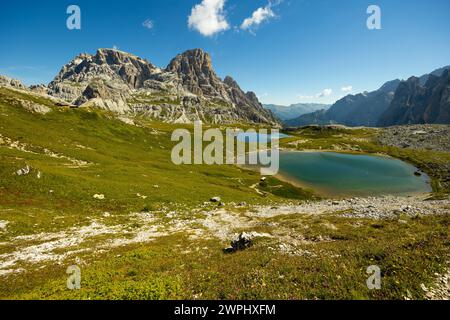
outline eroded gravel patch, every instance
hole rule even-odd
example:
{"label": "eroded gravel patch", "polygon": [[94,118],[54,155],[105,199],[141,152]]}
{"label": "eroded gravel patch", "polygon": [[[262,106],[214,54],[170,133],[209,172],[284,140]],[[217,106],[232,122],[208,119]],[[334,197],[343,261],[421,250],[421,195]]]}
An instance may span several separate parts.
{"label": "eroded gravel patch", "polygon": [[[62,231],[13,237],[8,243],[0,244],[14,247],[14,251],[0,254],[0,276],[25,271],[22,264],[35,264],[47,261],[60,262],[81,252],[103,251],[132,244],[150,242],[158,238],[182,232],[192,239],[216,238],[225,243],[235,237],[238,230],[246,230],[250,232],[254,228],[266,223],[265,219],[285,215],[315,215],[336,214],[351,218],[388,219],[397,219],[401,215],[411,216],[448,214],[450,210],[450,200],[441,200],[425,201],[425,197],[385,197],[381,198],[355,198],[343,200],[326,200],[315,202],[293,203],[277,206],[250,206],[244,210],[240,207],[217,207],[205,206],[186,212],[170,211],[161,216],[161,212],[141,212],[128,214],[131,222],[122,224],[108,225],[109,219],[113,219],[109,213],[101,218],[93,219],[90,224]],[[295,249],[301,244],[328,241],[332,239],[305,239],[300,235],[292,234],[275,223],[270,227],[270,231],[262,236],[274,238],[279,245],[276,250],[289,254],[304,255],[309,253]]]}
{"label": "eroded gravel patch", "polygon": [[383,129],[380,133],[378,139],[381,144],[395,147],[415,149],[430,150],[445,152],[450,152],[450,125],[410,125],[406,126],[396,126]]}
{"label": "eroded gravel patch", "polygon": [[417,197],[401,197],[387,196],[385,197],[355,198],[340,200],[327,200],[315,202],[308,202],[297,205],[291,204],[271,207],[261,206],[254,207],[254,211],[250,213],[253,216],[264,218],[269,218],[281,215],[301,214],[314,215],[328,214],[337,213],[347,217],[356,218],[385,219],[390,219],[395,218],[402,213],[408,216],[440,214],[447,214],[450,210],[450,199],[426,201],[427,196]]}

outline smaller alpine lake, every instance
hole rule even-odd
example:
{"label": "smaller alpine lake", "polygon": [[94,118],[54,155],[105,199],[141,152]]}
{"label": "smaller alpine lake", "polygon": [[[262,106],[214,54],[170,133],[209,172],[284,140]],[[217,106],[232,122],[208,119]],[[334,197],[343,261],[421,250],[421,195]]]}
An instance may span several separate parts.
{"label": "smaller alpine lake", "polygon": [[266,143],[267,143],[273,140],[279,140],[283,138],[289,137],[288,135],[281,133],[261,134],[263,133],[251,133],[241,132],[237,134],[237,141],[249,143],[253,142]]}
{"label": "smaller alpine lake", "polygon": [[299,186],[314,190],[319,195],[335,197],[362,196],[403,195],[410,195],[431,192],[432,189],[429,182],[429,177],[423,173],[418,174],[418,169],[407,163],[391,157],[360,154],[350,154],[330,152],[312,152],[281,151],[280,156],[280,176]]}

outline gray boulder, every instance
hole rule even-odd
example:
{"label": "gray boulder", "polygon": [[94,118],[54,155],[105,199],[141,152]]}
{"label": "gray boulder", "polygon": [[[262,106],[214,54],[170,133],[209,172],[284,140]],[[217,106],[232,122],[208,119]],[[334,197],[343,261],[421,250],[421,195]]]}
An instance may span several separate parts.
{"label": "gray boulder", "polygon": [[244,232],[240,234],[239,234],[237,238],[231,241],[230,246],[230,247],[225,248],[224,251],[226,253],[233,253],[239,251],[245,250],[253,245],[254,235],[249,233]]}

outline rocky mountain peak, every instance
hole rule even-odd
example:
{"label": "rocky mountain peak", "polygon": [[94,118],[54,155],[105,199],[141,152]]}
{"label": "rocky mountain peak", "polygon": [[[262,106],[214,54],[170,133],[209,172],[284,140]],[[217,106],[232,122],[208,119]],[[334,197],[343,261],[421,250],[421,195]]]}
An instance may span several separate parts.
{"label": "rocky mountain peak", "polygon": [[386,93],[395,92],[397,88],[401,81],[402,80],[396,79],[395,80],[389,81],[382,85],[382,87],[377,91],[380,91]]}
{"label": "rocky mountain peak", "polygon": [[113,49],[99,49],[94,56],[87,54],[80,54],[70,62],[63,67],[52,83],[48,86],[53,89],[58,83],[65,82],[79,83],[86,85],[94,79],[100,78],[111,82],[118,81],[123,81],[131,88],[139,88],[143,86],[144,82],[150,78],[154,72],[158,72],[159,69],[154,66],[149,62],[134,55]]}
{"label": "rocky mountain peak", "polygon": [[249,90],[246,94],[246,97],[255,104],[260,104],[259,100],[257,96],[254,92],[250,91]]}
{"label": "rocky mountain peak", "polygon": [[101,48],[103,49],[98,49],[96,54],[93,59],[95,63],[100,64],[105,63],[109,65],[119,65],[132,64],[136,66],[143,65],[155,68],[151,63],[146,60],[129,53],[128,53],[114,49],[107,49]]}
{"label": "rocky mountain peak", "polygon": [[80,54],[62,68],[60,72],[48,86],[48,93],[59,98],[78,106],[95,106],[115,112],[123,113],[144,112],[150,116],[168,121],[193,121],[197,119],[208,122],[220,123],[240,121],[277,124],[277,121],[270,112],[263,109],[254,93],[244,93],[236,82],[230,76],[224,82],[218,77],[213,68],[211,58],[209,54],[200,49],[189,50],[176,56],[165,69],[158,68],[146,60],[135,55],[118,50],[101,48],[93,55],[85,53]]}
{"label": "rocky mountain peak", "polygon": [[226,76],[224,80],[224,83],[233,91],[239,95],[249,100],[252,104],[256,106],[260,106],[261,104],[257,96],[254,92],[251,91],[244,93],[236,81],[230,76]]}
{"label": "rocky mountain peak", "polygon": [[414,83],[415,85],[415,83],[420,84],[419,78],[415,76],[410,76],[412,77],[408,78],[406,82],[410,83]]}
{"label": "rocky mountain peak", "polygon": [[169,64],[167,68],[168,71],[180,71],[180,68],[184,68],[186,74],[189,69],[197,73],[201,72],[206,73],[213,73],[215,74],[213,69],[210,55],[201,49],[192,49],[184,52],[176,56]]}
{"label": "rocky mountain peak", "polygon": [[241,89],[240,88],[236,81],[230,76],[226,76],[224,80],[224,83],[230,87],[233,88],[237,88]]}
{"label": "rocky mountain peak", "polygon": [[216,97],[228,100],[228,96],[221,80],[216,74],[212,66],[212,63],[210,55],[200,49],[193,49],[178,55],[170,62],[166,69],[167,72],[171,72],[177,74],[181,80],[185,89],[197,95],[201,96]]}
{"label": "rocky mountain peak", "polygon": [[[432,74],[430,74],[424,86],[428,88],[431,87],[435,86],[438,81],[439,83],[440,77]],[[445,70],[442,75],[444,78],[448,74],[448,70]]]}

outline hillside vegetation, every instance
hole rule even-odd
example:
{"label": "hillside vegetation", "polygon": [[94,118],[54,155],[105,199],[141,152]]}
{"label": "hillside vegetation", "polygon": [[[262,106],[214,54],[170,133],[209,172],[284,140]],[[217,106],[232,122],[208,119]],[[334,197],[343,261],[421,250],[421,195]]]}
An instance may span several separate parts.
{"label": "hillside vegetation", "polygon": [[[177,166],[171,163],[170,153],[174,143],[170,139],[173,129],[192,126],[155,122],[143,117],[119,116],[99,109],[60,107],[50,98],[13,89],[0,88],[0,298],[37,299],[363,299],[439,298],[442,291],[435,291],[437,277],[445,274],[448,260],[448,215],[443,213],[450,208],[448,200],[429,201],[425,212],[389,210],[387,217],[371,218],[353,214],[344,201],[337,204],[272,177],[261,183],[259,173],[232,166]],[[335,129],[324,131],[309,128],[294,132],[282,143],[283,147],[303,149],[329,149],[356,152],[384,152],[420,165],[434,178],[435,198],[445,198],[449,188],[429,164],[449,163],[449,152],[419,151],[384,146],[375,141],[379,131]],[[230,255],[222,251],[237,234],[244,231],[254,233],[255,240],[251,248]],[[382,290],[368,290],[366,267],[379,264],[383,277]],[[66,268],[72,265],[80,266],[82,279],[81,290],[68,291]],[[221,197],[218,203],[208,201],[213,197]]]}

